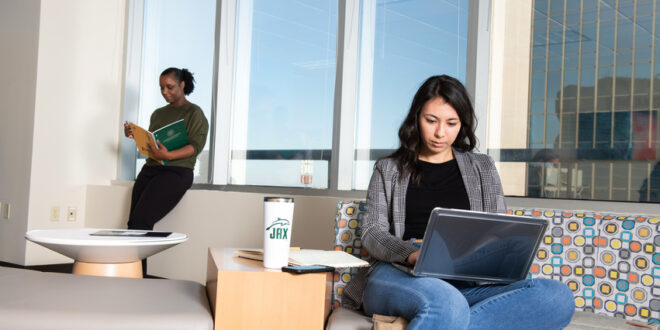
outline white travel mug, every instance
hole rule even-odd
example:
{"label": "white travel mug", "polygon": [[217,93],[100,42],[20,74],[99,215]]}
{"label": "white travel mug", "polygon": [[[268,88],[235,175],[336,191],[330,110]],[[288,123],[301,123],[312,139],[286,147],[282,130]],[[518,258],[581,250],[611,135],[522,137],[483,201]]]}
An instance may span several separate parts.
{"label": "white travel mug", "polygon": [[264,252],[263,259],[264,267],[271,268],[280,268],[288,265],[292,224],[294,207],[294,202],[293,198],[274,197],[264,197]]}

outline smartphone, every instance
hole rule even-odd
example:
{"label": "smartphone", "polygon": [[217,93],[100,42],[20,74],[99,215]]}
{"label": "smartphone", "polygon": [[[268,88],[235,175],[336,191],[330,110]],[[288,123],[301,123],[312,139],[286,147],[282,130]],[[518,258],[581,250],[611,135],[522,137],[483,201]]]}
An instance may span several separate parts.
{"label": "smartphone", "polygon": [[324,272],[334,272],[334,267],[319,265],[313,265],[309,266],[286,266],[282,267],[282,271],[297,274],[313,273]]}

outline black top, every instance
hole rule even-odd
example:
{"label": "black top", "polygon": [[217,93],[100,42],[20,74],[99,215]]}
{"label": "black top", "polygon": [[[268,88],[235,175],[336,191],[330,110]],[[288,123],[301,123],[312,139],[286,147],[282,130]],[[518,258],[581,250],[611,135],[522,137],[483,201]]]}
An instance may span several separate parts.
{"label": "black top", "polygon": [[406,208],[405,231],[403,237],[404,241],[413,238],[423,238],[431,211],[436,207],[451,208],[469,210],[470,206],[467,193],[456,159],[442,163],[436,164],[419,160],[421,175],[421,181],[417,184],[410,179],[406,194]]}

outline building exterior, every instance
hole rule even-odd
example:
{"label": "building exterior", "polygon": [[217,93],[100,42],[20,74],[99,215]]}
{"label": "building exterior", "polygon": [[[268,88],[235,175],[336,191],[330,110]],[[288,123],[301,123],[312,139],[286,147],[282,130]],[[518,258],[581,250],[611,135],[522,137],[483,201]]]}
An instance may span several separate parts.
{"label": "building exterior", "polygon": [[533,5],[531,41],[531,57],[529,87],[527,146],[526,151],[502,149],[501,161],[526,161],[526,196],[533,197],[654,202],[660,201],[660,178],[658,116],[660,105],[660,46],[657,36],[660,2],[655,0],[626,1],[622,0],[536,0]]}

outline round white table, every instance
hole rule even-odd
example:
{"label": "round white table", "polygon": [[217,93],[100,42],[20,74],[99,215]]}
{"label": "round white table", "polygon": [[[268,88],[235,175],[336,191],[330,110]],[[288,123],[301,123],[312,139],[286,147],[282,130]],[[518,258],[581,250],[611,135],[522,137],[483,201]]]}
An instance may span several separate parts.
{"label": "round white table", "polygon": [[[73,270],[74,274],[142,278],[141,260],[187,240],[187,235],[179,233],[171,233],[168,237],[132,236],[94,236],[90,234],[103,230],[119,230],[117,229],[81,228],[77,229],[64,229],[30,230],[24,236],[29,240],[75,260]],[[142,230],[121,230],[122,232],[141,233],[149,232]]]}

